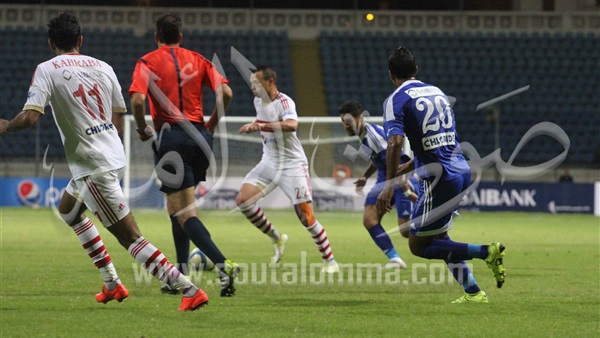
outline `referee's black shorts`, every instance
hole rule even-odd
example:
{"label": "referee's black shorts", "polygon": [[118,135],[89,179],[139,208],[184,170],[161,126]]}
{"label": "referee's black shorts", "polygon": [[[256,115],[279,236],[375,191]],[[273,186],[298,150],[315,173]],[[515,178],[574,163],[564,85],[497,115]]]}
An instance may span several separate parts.
{"label": "referee's black shorts", "polygon": [[168,194],[169,193],[180,191],[190,187],[194,187],[201,181],[205,181],[206,177],[206,171],[209,166],[209,157],[212,152],[213,135],[202,124],[198,123],[192,123],[193,128],[187,130],[178,124],[172,124],[169,129],[168,126],[163,126],[162,130],[157,134],[158,139],[152,146],[155,153],[155,169],[159,180],[161,181],[162,185],[160,190]]}

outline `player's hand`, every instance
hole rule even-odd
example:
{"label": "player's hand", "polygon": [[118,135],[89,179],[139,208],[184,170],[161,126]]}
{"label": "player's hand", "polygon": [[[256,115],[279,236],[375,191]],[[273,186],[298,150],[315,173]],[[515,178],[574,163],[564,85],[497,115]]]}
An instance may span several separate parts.
{"label": "player's hand", "polygon": [[382,215],[388,212],[392,209],[391,201],[394,193],[393,186],[387,187],[387,185],[379,195],[377,199],[376,205],[378,213]]}
{"label": "player's hand", "polygon": [[4,119],[0,119],[0,134],[5,134],[7,132],[8,128],[10,122],[8,120]]}
{"label": "player's hand", "polygon": [[140,140],[145,142],[146,141],[150,139],[155,139],[156,137],[156,133],[153,127],[146,125],[146,126],[142,132],[140,129],[136,129],[138,133],[139,137]]}
{"label": "player's hand", "polygon": [[249,133],[256,131],[260,131],[260,130],[262,126],[260,123],[254,122],[253,123],[249,123],[242,126],[239,131],[240,134]]}
{"label": "player's hand", "polygon": [[367,178],[366,177],[362,177],[360,178],[354,182],[353,182],[356,187],[355,190],[357,194],[362,195],[364,194],[363,189],[366,184],[367,180]]}

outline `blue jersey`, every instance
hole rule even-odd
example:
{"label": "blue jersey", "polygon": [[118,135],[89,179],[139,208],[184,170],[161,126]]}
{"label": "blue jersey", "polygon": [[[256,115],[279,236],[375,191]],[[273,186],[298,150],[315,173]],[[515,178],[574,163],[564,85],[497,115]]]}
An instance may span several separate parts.
{"label": "blue jersey", "polygon": [[424,170],[422,166],[432,163],[439,163],[443,169],[441,180],[447,180],[456,177],[470,170],[460,148],[456,132],[454,114],[447,97],[439,88],[416,80],[411,80],[405,82],[392,93],[384,102],[384,127],[387,138],[396,135],[406,136],[414,153],[415,168],[421,178],[432,178],[433,173]]}
{"label": "blue jersey", "polygon": [[[387,139],[385,136],[384,128],[378,125],[370,123],[365,123],[365,134],[361,136],[362,144],[369,149],[371,161],[378,171],[378,182],[382,182],[386,180],[386,174],[387,170],[386,161]],[[402,155],[400,163],[406,162],[411,159],[407,155],[403,154]]]}

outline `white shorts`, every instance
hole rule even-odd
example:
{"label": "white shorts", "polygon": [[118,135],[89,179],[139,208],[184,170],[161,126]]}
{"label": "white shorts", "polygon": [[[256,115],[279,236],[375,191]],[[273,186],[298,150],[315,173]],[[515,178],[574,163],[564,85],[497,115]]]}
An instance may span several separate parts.
{"label": "white shorts", "polygon": [[124,168],[98,173],[75,180],[71,179],[66,189],[67,192],[79,201],[83,202],[87,207],[102,223],[106,227],[116,223],[127,215],[130,211],[123,192],[120,185],[120,179],[124,172]]}
{"label": "white shorts", "polygon": [[260,161],[246,176],[243,181],[244,184],[250,184],[256,186],[262,190],[265,196],[278,187],[287,195],[294,205],[312,201],[312,190],[308,170],[306,163],[294,168],[280,169],[274,167],[265,161]]}

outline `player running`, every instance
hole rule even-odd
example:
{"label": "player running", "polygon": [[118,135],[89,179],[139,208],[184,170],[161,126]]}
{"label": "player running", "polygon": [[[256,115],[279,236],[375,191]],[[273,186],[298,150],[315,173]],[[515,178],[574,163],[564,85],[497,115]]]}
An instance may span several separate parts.
{"label": "player running", "polygon": [[[215,66],[201,55],[180,46],[183,40],[182,21],[178,15],[167,14],[157,18],[155,38],[158,48],[140,58],[136,65],[129,93],[131,97],[132,109],[140,139],[146,141],[154,137],[155,133],[159,133],[159,137],[152,144],[155,155],[157,177],[161,182],[161,191],[166,194],[167,211],[169,215],[179,264],[187,266],[190,240],[216,264],[221,280],[221,297],[229,297],[235,294],[234,282],[239,270],[238,264],[226,258],[213,241],[209,232],[197,215],[194,190],[197,184],[206,179],[206,173],[212,153],[212,134],[219,118],[228,107],[233,95],[227,81],[217,70]],[[202,87],[208,87],[216,93],[216,104],[208,123],[204,125],[204,111],[202,103]],[[144,117],[146,112],[145,105],[146,97],[149,102],[150,111],[154,124],[154,128],[147,125]],[[166,284],[161,287],[162,292],[172,293],[177,291]],[[223,109],[220,113],[219,106]]]}
{"label": "player running", "polygon": [[[362,194],[367,181],[370,176],[377,172],[377,181],[365,198],[365,207],[363,217],[363,224],[375,243],[388,258],[389,262],[384,266],[388,269],[406,269],[407,265],[401,258],[394,247],[390,238],[386,233],[381,224],[384,213],[379,213],[376,207],[377,198],[383,188],[387,170],[386,165],[386,153],[387,143],[382,126],[371,123],[365,123],[363,116],[363,107],[358,101],[346,101],[340,105],[339,110],[343,128],[349,136],[358,136],[363,144],[370,152],[371,161],[363,176],[354,182],[357,193]],[[397,223],[403,236],[408,237],[408,219],[411,209],[411,202],[416,201],[417,197],[404,175],[400,178],[406,183],[395,189],[393,197],[397,212]],[[411,159],[403,153],[401,160],[405,162]],[[412,183],[417,186],[416,178]]]}
{"label": "player running", "polygon": [[271,262],[278,263],[283,256],[288,236],[279,232],[266,217],[261,208],[256,205],[257,201],[279,186],[292,202],[298,217],[311,236],[320,253],[324,263],[322,271],[328,273],[339,273],[339,266],[335,260],[325,229],[314,216],[308,167],[308,161],[296,133],[298,125],[298,117],[294,101],[288,96],[277,89],[277,74],[271,66],[259,66],[251,76],[252,90],[255,96],[254,105],[256,112],[256,121],[241,126],[239,133],[248,133],[260,131],[263,142],[263,155],[261,161],[246,175],[236,201],[241,211],[254,226],[270,237],[274,244],[275,252]]}
{"label": "player running", "polygon": [[117,78],[111,66],[100,60],[78,53],[83,41],[80,26],[76,17],[69,13],[60,13],[48,23],[49,46],[58,56],[38,65],[32,79],[26,104],[21,112],[12,121],[0,120],[0,134],[31,127],[38,122],[48,104],[53,108],[55,122],[60,133],[69,167],[73,177],[66,188],[59,206],[59,212],[66,223],[73,229],[85,251],[99,270],[104,279],[102,291],[96,295],[96,301],[104,303],[114,300],[123,301],[129,294],[119,277],[97,229],[91,220],[83,214],[88,208],[146,270],[161,281],[167,281],[183,294],[179,311],[191,311],[203,306],[208,302],[208,297],[173,266],[162,253],[142,236],[132,215],[119,183],[126,163],[124,150],[112,118],[127,110]]}
{"label": "player running", "polygon": [[[505,269],[503,265],[504,247],[501,243],[493,243],[489,245],[479,245],[456,242],[452,241],[447,233],[452,227],[453,212],[466,192],[471,180],[470,168],[462,153],[457,138],[454,114],[447,96],[438,88],[415,79],[418,69],[412,53],[404,47],[400,47],[391,54],[388,61],[389,75],[396,89],[384,102],[384,128],[389,141],[386,155],[387,179],[384,190],[378,197],[377,206],[381,213],[389,209],[394,190],[394,180],[397,174],[403,174],[414,169],[421,179],[418,194],[418,199],[411,215],[409,238],[409,246],[412,253],[417,256],[429,259],[443,259],[456,280],[463,286],[465,294],[452,303],[488,303],[486,293],[480,289],[464,260],[476,258],[484,260],[492,271],[499,289],[505,281]],[[398,168],[404,136],[409,139],[410,145],[414,153],[414,158]]]}

